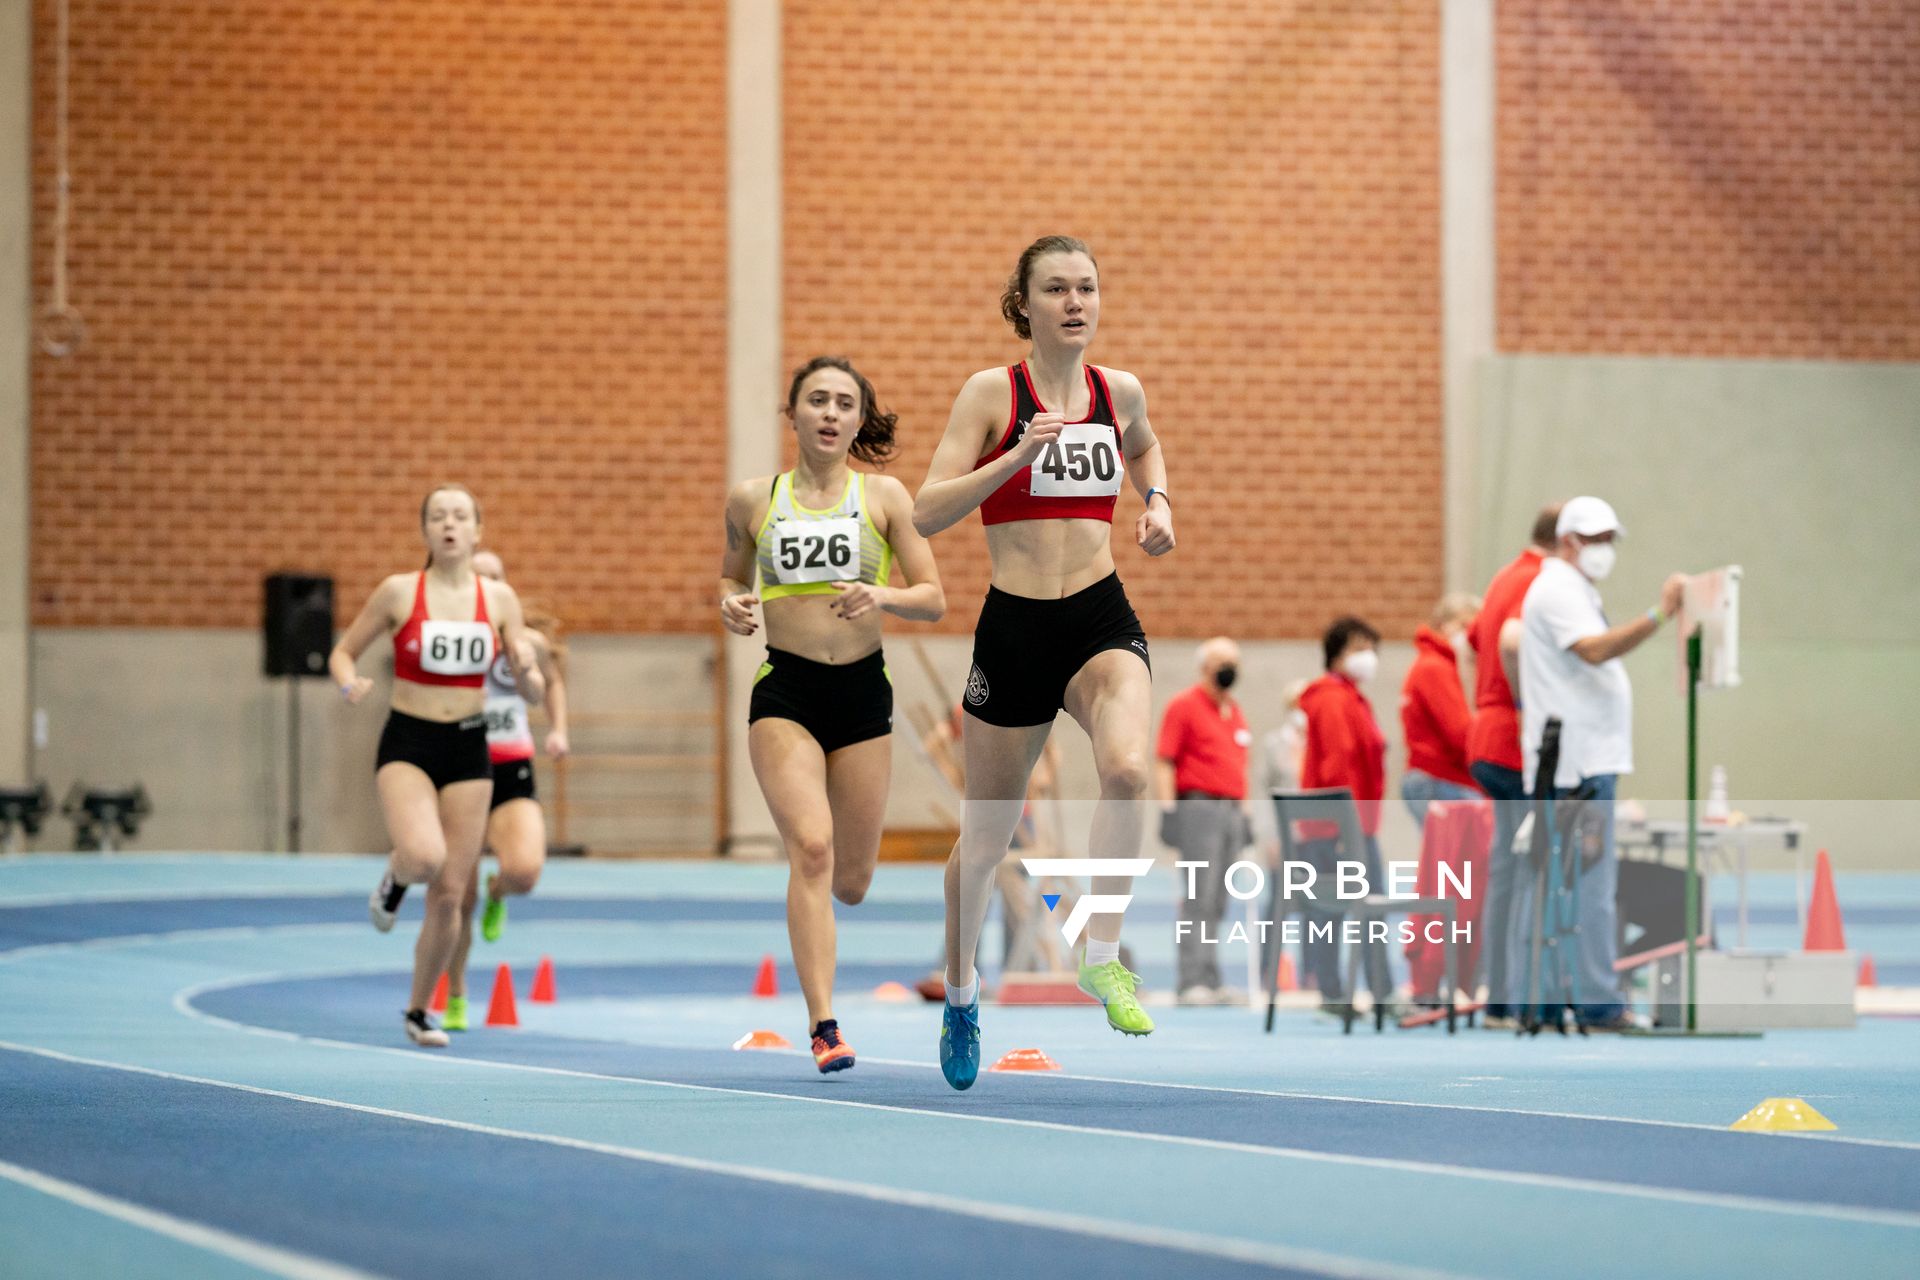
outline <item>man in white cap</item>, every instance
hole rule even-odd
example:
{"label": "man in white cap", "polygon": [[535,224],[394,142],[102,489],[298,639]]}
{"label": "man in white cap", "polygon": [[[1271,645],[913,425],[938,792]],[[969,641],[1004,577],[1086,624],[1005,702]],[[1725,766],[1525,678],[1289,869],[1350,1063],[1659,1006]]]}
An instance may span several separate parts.
{"label": "man in white cap", "polygon": [[[1525,776],[1530,795],[1551,784],[1557,796],[1578,794],[1590,800],[1591,822],[1582,823],[1575,840],[1582,846],[1582,874],[1578,885],[1579,949],[1573,964],[1574,999],[1581,1024],[1597,1030],[1618,1030],[1634,1025],[1615,975],[1617,866],[1613,838],[1613,806],[1618,776],[1633,771],[1631,685],[1621,658],[1651,637],[1680,606],[1685,575],[1673,574],[1664,584],[1657,604],[1615,626],[1608,622],[1596,584],[1610,575],[1623,529],[1611,505],[1598,497],[1580,496],[1565,503],[1556,522],[1556,553],[1545,559],[1522,607],[1519,698]],[[1514,994],[1523,1003],[1534,925],[1533,878],[1522,875],[1511,919],[1510,954],[1519,965]],[[1553,779],[1535,778],[1542,733],[1550,717],[1561,721],[1558,769]]]}

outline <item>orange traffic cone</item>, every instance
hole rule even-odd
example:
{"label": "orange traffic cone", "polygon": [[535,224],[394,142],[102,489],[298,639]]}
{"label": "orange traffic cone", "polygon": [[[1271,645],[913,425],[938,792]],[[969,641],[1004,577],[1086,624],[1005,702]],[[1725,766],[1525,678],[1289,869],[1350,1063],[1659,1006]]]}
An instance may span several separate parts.
{"label": "orange traffic cone", "polygon": [[508,965],[502,964],[498,967],[485,1026],[491,1027],[518,1027],[518,1021],[511,973]]}
{"label": "orange traffic cone", "polygon": [[732,1044],[734,1050],[759,1050],[790,1049],[792,1045],[788,1039],[776,1032],[769,1030],[755,1030],[741,1037]]}
{"label": "orange traffic cone", "polygon": [[778,994],[776,962],[772,954],[763,956],[752,990],[753,996],[765,998],[774,997]]}
{"label": "orange traffic cone", "polygon": [[989,1069],[996,1072],[1009,1071],[1035,1071],[1060,1070],[1059,1065],[1039,1048],[1015,1049],[1005,1054]]}
{"label": "orange traffic cone", "polygon": [[1858,987],[1877,987],[1877,974],[1872,954],[1866,954],[1863,959],[1859,971],[1857,982]]}
{"label": "orange traffic cone", "polygon": [[549,956],[542,956],[539,962],[529,995],[530,1002],[538,1003],[553,1003],[556,999],[553,965]]}
{"label": "orange traffic cone", "polygon": [[447,1007],[449,991],[449,980],[447,975],[443,972],[437,980],[430,999],[429,1011],[436,1013],[444,1013]]}
{"label": "orange traffic cone", "polygon": [[1298,983],[1294,965],[1291,956],[1283,952],[1278,965],[1278,990],[1284,992],[1290,992],[1298,990]]}
{"label": "orange traffic cone", "polygon": [[1818,853],[1803,945],[1805,951],[1845,951],[1843,920],[1836,896],[1827,850],[1821,849]]}

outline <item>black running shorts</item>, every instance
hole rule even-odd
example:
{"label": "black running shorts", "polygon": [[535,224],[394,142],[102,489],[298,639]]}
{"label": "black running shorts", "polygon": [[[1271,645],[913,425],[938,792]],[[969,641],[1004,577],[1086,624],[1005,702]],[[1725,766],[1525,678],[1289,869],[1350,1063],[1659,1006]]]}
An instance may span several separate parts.
{"label": "black running shorts", "polygon": [[989,724],[1005,727],[1028,727],[1051,723],[1063,706],[1068,683],[1097,654],[1114,648],[1134,653],[1151,669],[1146,636],[1116,573],[1072,595],[1058,599],[1033,599],[990,588],[976,627],[973,661],[963,700],[967,713]]}
{"label": "black running shorts", "polygon": [[882,650],[843,666],[824,664],[769,647],[767,661],[761,666],[751,693],[749,723],[772,717],[789,720],[802,726],[830,756],[835,750],[891,734],[894,692]]}
{"label": "black running shorts", "polygon": [[392,762],[410,763],[425,772],[437,791],[458,782],[488,779],[492,776],[484,715],[478,714],[458,722],[438,722],[392,711],[379,741],[376,759],[376,771]]}
{"label": "black running shorts", "polygon": [[534,762],[531,758],[502,761],[493,763],[493,789],[490,810],[497,809],[507,802],[518,799],[536,799],[535,773]]}

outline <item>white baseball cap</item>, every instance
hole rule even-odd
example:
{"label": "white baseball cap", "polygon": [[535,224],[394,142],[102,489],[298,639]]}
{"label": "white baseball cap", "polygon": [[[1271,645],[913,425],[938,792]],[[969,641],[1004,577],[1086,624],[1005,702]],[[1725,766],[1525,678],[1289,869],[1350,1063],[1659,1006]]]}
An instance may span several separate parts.
{"label": "white baseball cap", "polygon": [[1626,532],[1611,505],[1601,498],[1590,496],[1578,496],[1567,501],[1563,506],[1556,524],[1556,537],[1563,537],[1569,534],[1591,537],[1611,532],[1624,536]]}

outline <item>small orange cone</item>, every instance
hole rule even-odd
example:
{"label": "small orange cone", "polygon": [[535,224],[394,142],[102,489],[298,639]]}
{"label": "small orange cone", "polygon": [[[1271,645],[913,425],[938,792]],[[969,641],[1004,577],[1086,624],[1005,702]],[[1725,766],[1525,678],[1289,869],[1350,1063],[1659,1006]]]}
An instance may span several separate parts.
{"label": "small orange cone", "polygon": [[1866,954],[1862,960],[1857,981],[1857,987],[1877,987],[1877,975],[1874,960],[1871,954]]}
{"label": "small orange cone", "polygon": [[1290,955],[1283,952],[1280,958],[1278,969],[1277,990],[1284,992],[1292,992],[1298,990],[1298,983],[1293,961]]}
{"label": "small orange cone", "polygon": [[1010,1051],[1001,1057],[989,1070],[996,1071],[1039,1071],[1060,1070],[1059,1064],[1037,1047]]}
{"label": "small orange cone", "polygon": [[757,997],[767,998],[777,996],[778,992],[776,963],[772,954],[763,956],[751,993]]}
{"label": "small orange cone", "polygon": [[736,1050],[756,1050],[791,1049],[792,1043],[779,1033],[769,1030],[757,1030],[744,1035],[730,1046]]}
{"label": "small orange cone", "polygon": [[447,1007],[449,991],[449,980],[447,975],[443,972],[437,980],[429,1004],[429,1011],[436,1013],[444,1013]]}
{"label": "small orange cone", "polygon": [[511,973],[508,965],[502,963],[498,969],[491,996],[490,1005],[485,1025],[491,1027],[518,1027],[518,1021]]}
{"label": "small orange cone", "polygon": [[1818,853],[1803,945],[1804,951],[1845,951],[1843,920],[1834,887],[1832,872],[1826,849],[1821,849]]}
{"label": "small orange cone", "polygon": [[530,1001],[536,1003],[554,1003],[556,998],[553,965],[549,956],[542,956],[539,962],[529,995]]}
{"label": "small orange cone", "polygon": [[884,1002],[914,1002],[917,998],[915,993],[899,982],[890,981],[877,986],[873,993],[875,999]]}

